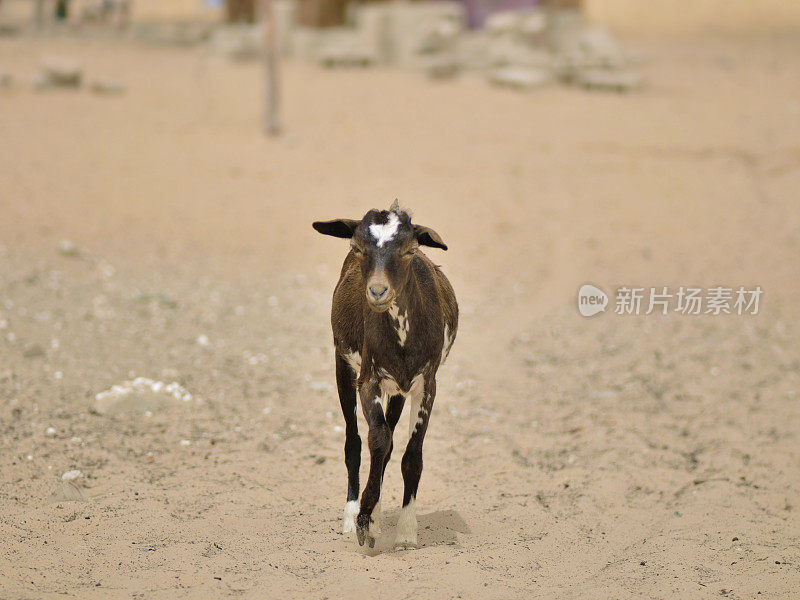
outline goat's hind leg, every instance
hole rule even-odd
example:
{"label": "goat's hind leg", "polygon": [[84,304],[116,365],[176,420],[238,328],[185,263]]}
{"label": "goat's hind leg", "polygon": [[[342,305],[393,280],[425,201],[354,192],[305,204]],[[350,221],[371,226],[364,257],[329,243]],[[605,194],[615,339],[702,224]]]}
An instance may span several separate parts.
{"label": "goat's hind leg", "polygon": [[345,462],[348,474],[347,497],[344,512],[342,530],[344,534],[355,531],[355,519],[359,511],[358,495],[359,491],[359,471],[361,459],[361,439],[358,433],[358,429],[356,412],[357,408],[356,379],[358,375],[347,361],[336,351],[336,380],[341,407],[345,422],[345,431],[346,439],[344,449]]}
{"label": "goat's hind leg", "polygon": [[[390,442],[388,451],[384,460],[380,487],[382,496],[382,487],[386,469],[390,460],[393,449],[393,434],[398,421],[402,413],[405,401],[405,397],[401,393],[390,397],[389,398],[385,414],[385,418],[390,430]],[[379,534],[381,530],[380,523],[382,516],[382,498],[379,497],[378,502],[372,514],[374,531]]]}
{"label": "goat's hind leg", "polygon": [[425,381],[424,390],[418,390],[411,396],[411,407],[409,417],[409,440],[401,463],[401,467],[404,483],[403,505],[398,519],[395,545],[396,549],[418,548],[415,502],[423,465],[422,451],[424,438],[427,428],[436,392],[436,384],[432,375],[430,380]]}
{"label": "goat's hind leg", "polygon": [[386,421],[382,406],[382,399],[380,387],[375,379],[362,382],[359,390],[362,408],[369,427],[368,441],[370,453],[370,467],[368,479],[361,497],[360,510],[356,520],[356,533],[360,546],[366,541],[370,547],[374,547],[377,533],[373,518],[373,512],[380,498],[382,477],[386,458],[391,442],[391,431]]}

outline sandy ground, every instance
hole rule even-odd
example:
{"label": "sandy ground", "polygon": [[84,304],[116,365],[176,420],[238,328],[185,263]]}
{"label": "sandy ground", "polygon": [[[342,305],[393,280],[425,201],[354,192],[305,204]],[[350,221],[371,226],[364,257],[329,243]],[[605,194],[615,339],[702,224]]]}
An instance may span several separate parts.
{"label": "sandy ground", "polygon": [[[795,598],[800,587],[800,439],[798,315],[800,235],[800,40],[627,42],[646,62],[650,88],[632,96],[595,95],[559,87],[524,95],[492,89],[474,77],[434,84],[414,73],[387,70],[330,72],[294,63],[284,69],[286,135],[275,141],[259,135],[259,66],[226,63],[199,50],[143,47],[128,42],[0,39],[0,68],[18,82],[0,93],[0,586],[1,598],[351,598],[359,592],[382,598]],[[346,482],[328,322],[329,299],[346,246],[311,230],[312,219],[358,216],[397,197],[414,210],[417,221],[438,229],[451,249],[433,254],[453,282],[463,308],[460,336],[442,373],[428,437],[419,500],[421,550],[394,553],[391,546],[402,484],[397,456],[386,471],[384,536],[371,553],[340,533]],[[754,316],[579,316],[575,306],[577,288],[588,281],[611,291],[620,286],[762,286],[761,312]],[[131,414],[101,415],[89,411],[96,393],[136,376],[179,383],[202,401]],[[87,91],[37,93],[26,83],[42,54],[70,55],[85,60],[88,78],[116,78],[129,88],[123,97],[98,97]],[[59,501],[61,474],[75,468],[85,501]]]}

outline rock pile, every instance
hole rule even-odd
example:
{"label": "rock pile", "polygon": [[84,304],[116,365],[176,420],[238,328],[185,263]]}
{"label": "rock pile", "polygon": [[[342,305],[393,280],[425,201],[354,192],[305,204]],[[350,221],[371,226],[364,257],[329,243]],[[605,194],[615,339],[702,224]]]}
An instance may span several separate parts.
{"label": "rock pile", "polygon": [[166,407],[199,401],[181,385],[176,382],[166,383],[143,377],[139,377],[131,381],[123,382],[97,394],[91,407],[92,411],[98,414],[109,415],[130,412],[138,412],[143,413]]}
{"label": "rock pile", "polygon": [[604,28],[590,26],[578,10],[538,8],[494,13],[487,21],[484,30],[472,31],[465,28],[466,18],[463,3],[447,0],[419,3],[387,3],[352,5],[348,27],[314,30],[295,27],[291,0],[277,0],[281,16],[276,22],[281,51],[285,57],[294,56],[313,60],[326,67],[388,65],[424,69],[431,77],[444,78],[467,72],[483,74],[491,84],[519,89],[532,89],[555,83],[574,85],[593,90],[629,91],[642,87],[642,77],[631,69],[630,62],[610,32]]}
{"label": "rock pile", "polygon": [[[422,3],[376,3],[351,5],[347,27],[313,29],[296,26],[296,0],[273,0],[273,10],[278,52],[285,58],[295,57],[314,61],[325,67],[367,67],[373,65],[386,65],[422,69],[435,78],[448,78],[463,72],[480,73],[492,84],[517,89],[529,89],[557,83],[579,86],[591,90],[610,90],[623,92],[640,88],[643,83],[642,76],[631,70],[630,63],[609,30],[588,25],[578,10],[537,8],[494,13],[487,21],[484,30],[474,31],[466,29],[466,16],[463,3],[450,0],[440,0]],[[215,51],[235,59],[258,58],[263,50],[263,33],[257,24],[220,27],[211,35],[211,45]]]}

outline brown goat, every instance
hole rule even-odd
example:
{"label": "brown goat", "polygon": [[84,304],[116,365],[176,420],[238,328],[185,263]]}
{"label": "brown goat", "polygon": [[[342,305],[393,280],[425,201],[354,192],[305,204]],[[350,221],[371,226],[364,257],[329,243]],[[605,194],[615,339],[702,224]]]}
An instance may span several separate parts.
{"label": "brown goat", "polygon": [[[449,352],[457,333],[458,307],[452,287],[443,273],[418,247],[423,245],[446,250],[446,246],[438,234],[430,228],[412,224],[409,215],[395,202],[389,210],[370,210],[360,221],[344,219],[313,223],[313,228],[322,234],[351,239],[351,248],[345,259],[333,296],[332,319],[338,392],[346,426],[345,458],[348,474],[348,491],[344,514],[343,533],[355,530],[360,546],[366,541],[372,548],[379,533],[381,484],[392,451],[394,430],[407,398],[410,402],[409,439],[401,464],[404,486],[403,505],[397,527],[396,547],[417,547],[417,523],[414,506],[422,467],[422,446],[436,392],[436,372]],[[356,412],[357,393],[369,428],[368,441],[370,456],[369,476],[359,504],[358,499],[361,440],[358,434]]]}

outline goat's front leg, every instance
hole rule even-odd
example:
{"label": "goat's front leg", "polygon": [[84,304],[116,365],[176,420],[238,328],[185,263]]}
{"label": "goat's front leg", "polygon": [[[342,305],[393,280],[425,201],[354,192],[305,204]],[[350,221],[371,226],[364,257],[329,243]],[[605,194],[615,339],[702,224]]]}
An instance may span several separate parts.
{"label": "goat's front leg", "polygon": [[424,438],[427,428],[436,392],[435,374],[431,374],[421,386],[413,386],[409,394],[411,406],[409,417],[409,440],[401,464],[401,468],[404,481],[404,489],[403,504],[397,525],[395,548],[404,549],[418,547],[415,503],[423,465],[422,451]]}
{"label": "goat's front leg", "polygon": [[367,541],[370,547],[374,547],[377,531],[377,526],[372,517],[373,511],[380,498],[382,476],[385,459],[391,445],[391,430],[386,421],[383,409],[381,392],[378,380],[371,378],[361,383],[359,393],[363,412],[369,428],[368,443],[370,454],[370,468],[367,482],[361,497],[360,510],[356,520],[356,534],[360,545]]}
{"label": "goat's front leg", "polygon": [[356,399],[356,379],[358,374],[337,349],[336,358],[336,378],[341,407],[345,422],[346,439],[344,448],[345,462],[348,475],[347,498],[344,510],[342,531],[346,534],[355,530],[355,519],[359,510],[358,496],[359,492],[359,471],[361,459],[361,440],[359,436],[356,415],[357,406]]}

